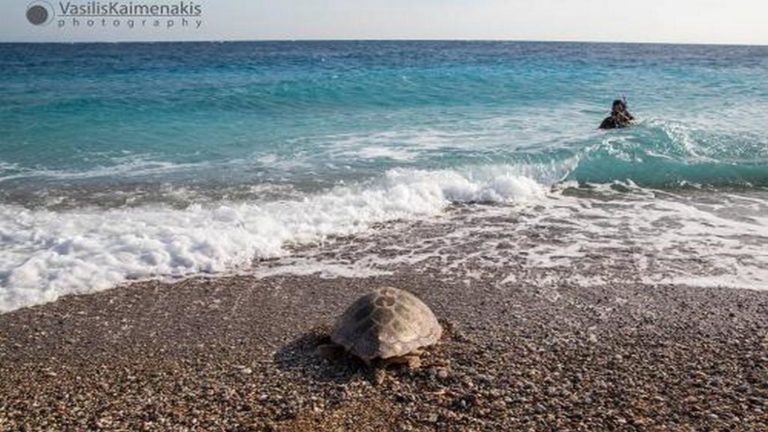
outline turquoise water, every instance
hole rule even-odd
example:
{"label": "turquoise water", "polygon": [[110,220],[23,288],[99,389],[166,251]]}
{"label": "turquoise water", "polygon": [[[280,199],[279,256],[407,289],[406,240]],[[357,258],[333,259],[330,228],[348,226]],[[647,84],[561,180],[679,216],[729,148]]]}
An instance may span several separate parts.
{"label": "turquoise water", "polygon": [[[6,246],[0,254],[0,310],[53,299],[62,293],[88,292],[136,278],[228,270],[256,258],[284,254],[286,244],[316,241],[323,236],[358,232],[379,221],[438,215],[451,202],[515,203],[563,184],[630,184],[641,188],[763,191],[768,182],[768,47],[488,42],[267,42],[258,43],[56,44],[0,44],[0,233]],[[607,132],[595,130],[615,97],[626,96],[639,124],[629,129]]]}
{"label": "turquoise water", "polygon": [[[631,179],[639,184],[675,186],[681,183],[761,185],[768,183],[768,79],[768,47],[749,47],[463,42],[291,42],[282,43],[236,43],[48,45],[0,45],[0,180],[7,185],[30,187],[40,182],[95,179],[117,183],[151,182],[228,184],[241,183],[333,184],[339,180],[370,178],[391,167],[449,168],[491,163],[568,165],[540,173],[538,180],[567,179],[602,182]],[[641,122],[638,128],[607,134],[594,130],[606,113],[612,99],[624,94]],[[582,160],[575,169],[564,162],[575,156]]]}

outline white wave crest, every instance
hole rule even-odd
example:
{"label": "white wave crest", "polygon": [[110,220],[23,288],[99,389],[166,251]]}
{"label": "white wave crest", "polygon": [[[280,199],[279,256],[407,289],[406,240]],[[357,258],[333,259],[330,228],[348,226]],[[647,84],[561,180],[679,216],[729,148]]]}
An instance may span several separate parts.
{"label": "white wave crest", "polygon": [[16,205],[0,205],[0,285],[0,312],[51,301],[63,295],[95,292],[113,287],[126,281],[167,276],[182,276],[197,273],[218,273],[245,267],[255,259],[286,255],[285,245],[320,241],[327,236],[360,233],[373,224],[391,220],[427,217],[438,214],[451,202],[480,201],[513,201],[533,199],[544,196],[546,189],[531,179],[515,174],[512,168],[495,167],[491,170],[459,172],[449,171],[391,170],[382,178],[366,186],[342,187],[298,200],[263,203],[223,202],[216,207],[192,206],[185,209],[175,209],[164,206],[106,209],[86,208],[59,212],[43,209],[30,210]]}

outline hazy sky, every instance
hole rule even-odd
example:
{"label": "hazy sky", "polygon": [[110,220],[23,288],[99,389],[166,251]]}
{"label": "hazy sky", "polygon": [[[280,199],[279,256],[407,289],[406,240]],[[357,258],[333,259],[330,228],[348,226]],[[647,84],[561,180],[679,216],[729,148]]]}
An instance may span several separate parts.
{"label": "hazy sky", "polygon": [[[164,17],[156,24],[153,18],[134,18],[131,24],[127,18],[108,18],[106,25],[100,17],[88,27],[84,19],[62,17],[61,6],[67,4],[87,4],[88,0],[37,0],[3,0],[0,15],[0,41],[105,41],[128,40],[333,39],[492,39],[712,43],[768,44],[768,0],[641,0],[637,1],[597,0],[252,0],[196,0],[202,7],[202,17],[189,19],[186,27],[176,18],[172,24]],[[37,2],[55,11],[44,25],[31,25],[26,16],[27,8]],[[133,0],[133,3],[174,4],[174,0]]]}

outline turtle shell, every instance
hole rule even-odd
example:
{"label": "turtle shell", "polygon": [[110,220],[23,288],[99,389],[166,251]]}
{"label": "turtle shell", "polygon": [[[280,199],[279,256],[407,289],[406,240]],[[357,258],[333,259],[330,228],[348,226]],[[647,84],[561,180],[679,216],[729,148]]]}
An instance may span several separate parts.
{"label": "turtle shell", "polygon": [[419,348],[435,344],[442,336],[442,328],[430,308],[413,294],[396,288],[382,287],[360,298],[351,305],[338,320],[331,335],[333,342],[344,347],[351,353],[366,361],[378,358],[384,359],[406,355]]}

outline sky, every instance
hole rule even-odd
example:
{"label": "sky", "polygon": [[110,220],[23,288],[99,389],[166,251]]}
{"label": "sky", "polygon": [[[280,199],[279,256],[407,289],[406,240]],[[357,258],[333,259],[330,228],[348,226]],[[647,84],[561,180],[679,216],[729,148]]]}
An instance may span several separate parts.
{"label": "sky", "polygon": [[[3,0],[0,15],[0,42],[149,41],[160,40],[273,40],[326,39],[463,39],[637,42],[743,44],[768,45],[768,0],[642,0],[638,1],[594,0],[193,0],[201,9],[201,16],[183,19],[176,17],[78,17],[63,11],[66,5],[85,5],[94,0]],[[34,6],[43,6],[48,12],[44,23],[33,26],[28,17],[28,9]],[[121,4],[179,4],[182,0],[116,0]],[[113,0],[101,0],[102,5]]]}

